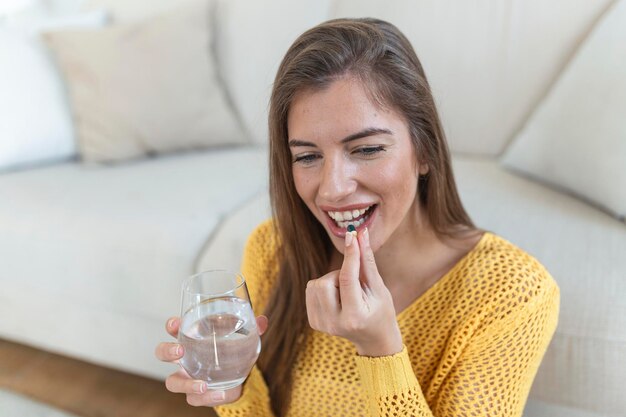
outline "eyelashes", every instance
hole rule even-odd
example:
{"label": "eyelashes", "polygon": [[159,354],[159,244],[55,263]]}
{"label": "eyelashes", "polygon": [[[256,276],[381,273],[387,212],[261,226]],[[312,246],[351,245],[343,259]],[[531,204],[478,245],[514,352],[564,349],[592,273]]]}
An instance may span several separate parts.
{"label": "eyelashes", "polygon": [[370,156],[375,155],[381,152],[384,152],[385,150],[384,146],[380,145],[382,146],[370,146],[358,148],[354,151],[366,156]]}
{"label": "eyelashes", "polygon": [[[370,159],[375,157],[379,154],[386,151],[385,146],[380,145],[376,146],[363,146],[355,149],[351,151],[351,155],[362,158],[366,159]],[[294,156],[293,163],[299,163],[304,165],[308,165],[312,164],[317,160],[322,158],[322,155],[318,153],[307,153]]]}
{"label": "eyelashes", "polygon": [[315,154],[306,154],[304,155],[296,156],[292,162],[296,163],[310,164],[320,157],[319,155]]}

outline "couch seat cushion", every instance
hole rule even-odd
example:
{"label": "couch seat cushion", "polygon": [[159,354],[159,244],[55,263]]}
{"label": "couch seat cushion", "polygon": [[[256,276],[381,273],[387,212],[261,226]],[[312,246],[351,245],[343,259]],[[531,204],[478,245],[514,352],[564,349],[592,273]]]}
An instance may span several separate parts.
{"label": "couch seat cushion", "polygon": [[[159,363],[151,356],[157,341],[166,337],[163,328],[166,317],[179,314],[181,280],[193,271],[198,255],[222,218],[259,192],[267,189],[267,153],[256,148],[239,148],[193,154],[179,154],[153,160],[112,167],[87,167],[73,163],[0,175],[0,252],[2,256],[0,311],[1,316],[23,317],[19,320],[0,320],[0,336],[38,345],[118,367],[126,362],[140,373],[155,374],[150,371]],[[147,343],[143,357],[129,358],[125,352],[139,352],[126,346],[130,343]],[[142,328],[120,328],[136,319]],[[63,325],[69,321],[76,327],[85,327],[83,332]]]}

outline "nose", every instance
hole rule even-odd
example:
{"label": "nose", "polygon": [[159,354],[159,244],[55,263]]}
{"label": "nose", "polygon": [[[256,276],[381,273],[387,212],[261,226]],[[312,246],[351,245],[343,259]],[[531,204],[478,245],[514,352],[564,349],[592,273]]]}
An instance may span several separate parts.
{"label": "nose", "polygon": [[341,158],[326,158],[324,162],[323,169],[321,175],[318,193],[323,200],[329,202],[339,202],[356,191],[357,183],[354,177],[353,167]]}

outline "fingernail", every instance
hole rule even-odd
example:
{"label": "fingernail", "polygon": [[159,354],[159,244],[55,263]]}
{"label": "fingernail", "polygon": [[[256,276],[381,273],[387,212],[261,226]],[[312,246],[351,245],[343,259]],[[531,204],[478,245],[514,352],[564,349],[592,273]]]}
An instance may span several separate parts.
{"label": "fingernail", "polygon": [[173,329],[173,326],[175,319],[170,319],[167,324],[167,327],[171,329],[172,327]]}
{"label": "fingernail", "polygon": [[221,401],[225,400],[225,392],[223,391],[212,391],[210,395],[211,400],[216,401]]}
{"label": "fingernail", "polygon": [[368,230],[369,229],[365,228],[362,233],[363,237],[367,239],[369,242],[369,235]]}
{"label": "fingernail", "polygon": [[353,236],[352,232],[347,232],[345,238],[345,246],[347,247],[351,245],[353,240]]}
{"label": "fingernail", "polygon": [[175,345],[170,348],[170,354],[179,356],[181,353],[181,346],[179,345]]}
{"label": "fingernail", "polygon": [[205,392],[206,388],[206,383],[204,382],[199,382],[194,384],[194,391],[201,394]]}

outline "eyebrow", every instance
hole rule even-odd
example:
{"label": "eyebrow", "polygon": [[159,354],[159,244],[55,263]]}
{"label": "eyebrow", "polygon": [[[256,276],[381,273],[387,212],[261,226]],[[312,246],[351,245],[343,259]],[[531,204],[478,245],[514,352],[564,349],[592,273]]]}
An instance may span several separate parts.
{"label": "eyebrow", "polygon": [[[340,142],[343,144],[362,138],[382,134],[386,134],[390,135],[394,133],[390,130],[385,128],[377,128],[371,127],[352,134],[344,138]],[[299,139],[292,139],[288,141],[290,147],[317,147],[317,145],[311,142],[304,141]]]}

